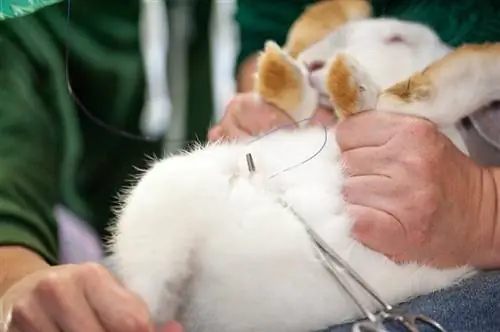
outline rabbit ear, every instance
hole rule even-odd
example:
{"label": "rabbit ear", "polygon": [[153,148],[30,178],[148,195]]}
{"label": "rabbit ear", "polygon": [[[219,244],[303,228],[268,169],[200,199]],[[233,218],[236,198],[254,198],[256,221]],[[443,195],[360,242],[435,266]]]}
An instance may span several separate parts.
{"label": "rabbit ear", "polygon": [[500,43],[493,44],[471,45],[462,46],[429,66],[421,72],[417,72],[408,79],[394,85],[383,92],[378,100],[377,109],[418,116],[426,118],[440,126],[447,126],[452,125],[482,108],[500,99]]}
{"label": "rabbit ear", "polygon": [[367,18],[372,15],[372,9],[369,1],[363,0],[323,0],[308,6],[301,16],[293,23],[288,33],[286,42],[284,49],[295,59],[299,54],[312,45],[318,42],[347,22],[347,21]]}
{"label": "rabbit ear", "polygon": [[314,113],[318,103],[318,92],[313,89],[309,84],[308,79],[307,69],[291,57],[274,42],[270,41],[266,43],[264,51],[260,55],[258,61],[258,69],[255,84],[255,90],[260,97],[267,102],[281,109],[291,116],[294,120],[299,121],[311,117]]}
{"label": "rabbit ear", "polygon": [[352,57],[343,53],[338,53],[335,57],[330,60],[324,71],[319,73],[320,77],[323,77],[322,88],[328,95],[338,118],[341,119],[362,111],[372,109],[375,107],[380,91],[379,87],[377,86],[359,63]]}

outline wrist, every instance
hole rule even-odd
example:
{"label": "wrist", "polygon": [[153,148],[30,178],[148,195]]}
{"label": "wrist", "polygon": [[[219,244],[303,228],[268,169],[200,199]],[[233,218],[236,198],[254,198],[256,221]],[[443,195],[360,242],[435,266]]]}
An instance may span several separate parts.
{"label": "wrist", "polygon": [[474,224],[478,235],[476,240],[478,249],[473,251],[470,263],[475,267],[483,269],[492,269],[500,267],[500,211],[499,209],[500,169],[484,167],[481,170],[479,195],[476,201],[476,207],[475,220]]}
{"label": "wrist", "polygon": [[0,246],[0,297],[13,285],[28,275],[33,273],[50,267],[50,265],[40,256],[34,252],[23,247],[15,246]]}

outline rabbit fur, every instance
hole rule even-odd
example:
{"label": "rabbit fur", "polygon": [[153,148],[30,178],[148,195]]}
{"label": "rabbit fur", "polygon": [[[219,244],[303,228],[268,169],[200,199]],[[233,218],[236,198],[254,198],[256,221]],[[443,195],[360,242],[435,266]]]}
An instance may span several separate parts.
{"label": "rabbit fur", "polygon": [[[362,317],[352,302],[323,267],[303,226],[292,213],[277,202],[278,197],[285,200],[298,211],[335,251],[341,256],[389,303],[397,304],[410,298],[450,286],[476,273],[471,266],[462,266],[443,270],[411,263],[399,265],[355,241],[350,235],[352,220],[346,212],[341,190],[345,176],[333,128],[303,126],[295,129],[279,130],[259,139],[251,138],[236,141],[212,143],[154,161],[123,197],[110,244],[115,271],[127,287],[141,296],[146,302],[158,326],[171,319],[180,321],[188,332],[247,332],[254,331],[299,332],[319,330]],[[465,46],[455,50],[442,43],[434,32],[424,25],[396,20],[364,17],[346,22],[296,55],[270,41],[261,54],[256,81],[256,92],[260,99],[280,105],[297,120],[312,113],[318,102],[330,107],[342,118],[363,110],[390,111],[426,118],[433,122],[467,155],[467,149],[455,126],[460,119],[492,101],[500,86],[499,46],[494,44]],[[269,76],[269,62],[280,67],[282,76]],[[250,173],[245,157],[252,153],[256,170]],[[322,69],[311,71],[307,66],[316,61],[322,62]],[[280,88],[272,84],[280,81],[284,74],[288,79]],[[364,304],[375,311],[375,305],[368,300]]]}

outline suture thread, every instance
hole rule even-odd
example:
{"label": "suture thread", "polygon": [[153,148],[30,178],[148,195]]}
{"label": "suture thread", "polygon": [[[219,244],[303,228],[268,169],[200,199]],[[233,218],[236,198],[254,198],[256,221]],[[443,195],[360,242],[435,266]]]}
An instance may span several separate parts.
{"label": "suture thread", "polygon": [[[88,109],[75,93],[72,87],[69,71],[69,67],[70,53],[68,43],[71,33],[71,0],[68,0],[67,8],[66,31],[65,60],[65,73],[68,92],[71,97],[77,105],[79,110],[81,111],[95,124],[113,134],[132,140],[148,142],[156,142],[162,139],[165,143],[174,142],[195,143],[200,141],[198,140],[176,139],[166,139],[162,137],[158,138],[153,138],[141,135],[137,135],[108,124],[94,115]],[[324,140],[320,148],[313,154],[311,156],[300,162],[284,169],[270,176],[271,179],[288,171],[305,164],[313,159],[320,154],[327,145],[328,135],[327,131],[328,129],[327,125],[323,125],[325,135],[324,136]],[[249,144],[253,143],[266,137],[277,131],[293,126],[296,126],[313,118],[309,117],[296,122],[280,126],[250,141]]]}

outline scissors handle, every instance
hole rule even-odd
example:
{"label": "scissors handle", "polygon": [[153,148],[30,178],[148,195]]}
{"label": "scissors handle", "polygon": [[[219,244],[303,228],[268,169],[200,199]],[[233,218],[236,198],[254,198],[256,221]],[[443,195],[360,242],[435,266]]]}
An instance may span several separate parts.
{"label": "scissors handle", "polygon": [[436,321],[429,317],[422,315],[414,315],[416,316],[411,316],[410,319],[413,320],[413,324],[415,325],[419,322],[420,322],[434,329],[435,331],[440,332],[447,332],[445,328],[440,324]]}
{"label": "scissors handle", "polygon": [[[352,332],[389,332],[383,323],[386,321],[393,321],[401,324],[406,328],[408,332],[420,332],[417,323],[420,322],[432,328],[438,332],[446,332],[446,330],[438,323],[432,319],[423,315],[407,316],[394,313],[391,305],[387,303],[358,275],[354,269],[337,254],[326,242],[322,237],[317,234],[303,217],[289,204],[284,200],[278,197],[277,202],[290,212],[301,222],[311,239],[324,267],[332,275],[339,285],[350,297],[360,310],[368,319],[364,321],[358,322],[353,325]],[[350,278],[377,302],[382,306],[382,310],[377,314],[372,312],[367,308],[363,304],[357,297],[347,281],[342,279],[346,276]],[[246,155],[250,173],[252,170],[252,164],[251,155]]]}
{"label": "scissors handle", "polygon": [[380,321],[376,321],[364,320],[365,321],[358,322],[353,325],[352,332],[389,332],[385,327]]}
{"label": "scissors handle", "polygon": [[398,323],[402,325],[410,332],[421,332],[418,326],[418,322],[429,327],[430,327],[437,332],[446,332],[446,330],[438,323],[431,318],[423,315],[411,315],[397,314],[390,312],[386,312],[382,311],[377,317],[380,319],[382,326],[385,321],[392,321]]}

